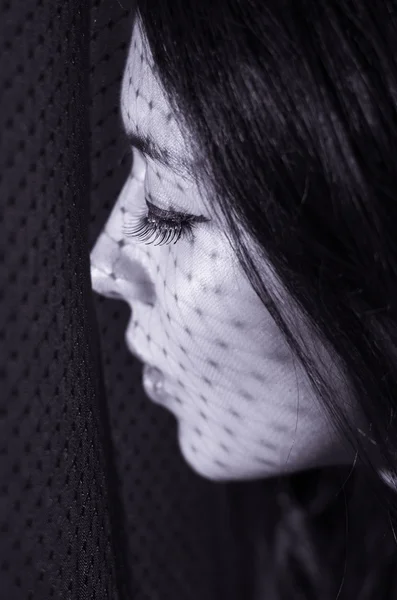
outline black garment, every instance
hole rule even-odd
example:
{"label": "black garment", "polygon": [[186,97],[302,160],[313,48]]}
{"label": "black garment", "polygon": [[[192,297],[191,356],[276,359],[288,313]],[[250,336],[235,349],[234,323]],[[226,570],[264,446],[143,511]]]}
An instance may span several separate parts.
{"label": "black garment", "polygon": [[198,476],[186,465],[177,446],[176,421],[170,413],[146,400],[140,380],[142,366],[127,351],[123,334],[130,313],[126,304],[100,297],[91,291],[89,254],[130,169],[130,154],[123,134],[119,109],[120,86],[132,28],[133,11],[118,0],[83,2],[79,0],[3,0],[0,5],[0,162],[1,219],[0,252],[0,346],[1,350],[0,445],[0,597],[5,600],[90,599],[217,600],[250,599],[251,593],[243,584],[249,557],[232,543],[231,530],[244,530],[238,511],[245,484],[214,484]]}

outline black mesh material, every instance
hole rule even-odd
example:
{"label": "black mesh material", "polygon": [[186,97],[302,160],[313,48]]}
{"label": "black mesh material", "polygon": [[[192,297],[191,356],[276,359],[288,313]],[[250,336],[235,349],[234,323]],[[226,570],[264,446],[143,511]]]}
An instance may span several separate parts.
{"label": "black mesh material", "polygon": [[229,538],[231,521],[238,524],[240,496],[246,485],[214,484],[196,475],[185,463],[177,446],[176,419],[164,409],[147,401],[141,386],[142,365],[128,353],[123,334],[130,313],[126,304],[97,296],[91,291],[89,253],[131,168],[119,110],[120,86],[132,28],[133,10],[116,0],[87,3],[76,0],[17,0],[0,4],[0,132],[0,189],[1,193],[0,284],[1,395],[0,406],[0,597],[5,600],[92,599],[214,600],[251,597],[240,579],[243,563]]}
{"label": "black mesh material", "polygon": [[6,599],[89,598],[119,598],[115,570],[116,556],[112,540],[104,434],[105,412],[92,300],[87,274],[89,269],[87,231],[90,183],[89,144],[89,9],[75,2],[46,2],[34,0],[1,3],[0,35],[1,45],[0,175],[1,203],[0,266],[1,278],[1,339],[0,522],[0,565],[1,597]]}

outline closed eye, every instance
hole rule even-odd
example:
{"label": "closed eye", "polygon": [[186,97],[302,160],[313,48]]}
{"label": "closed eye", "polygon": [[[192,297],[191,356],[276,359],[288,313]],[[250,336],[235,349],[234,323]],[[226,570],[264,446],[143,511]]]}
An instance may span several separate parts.
{"label": "closed eye", "polygon": [[[191,241],[195,240],[194,231],[198,224],[210,221],[207,217],[194,215],[176,210],[172,205],[166,210],[160,208],[147,199],[145,199],[148,210],[148,214],[142,217],[135,218],[130,215],[128,218],[128,223],[124,223],[123,228],[124,234],[128,237],[133,237],[148,244],[152,244],[160,238],[160,241],[156,245],[160,245],[174,243],[185,237]],[[155,235],[154,240],[148,241],[152,235]],[[127,218],[125,213],[123,218]]]}

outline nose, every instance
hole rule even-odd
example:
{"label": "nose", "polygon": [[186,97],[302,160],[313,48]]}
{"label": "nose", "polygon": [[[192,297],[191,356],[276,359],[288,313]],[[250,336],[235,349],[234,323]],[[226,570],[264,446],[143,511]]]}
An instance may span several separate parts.
{"label": "nose", "polygon": [[155,289],[147,269],[142,262],[127,253],[130,248],[121,241],[117,241],[111,238],[104,229],[99,236],[90,254],[92,290],[105,297],[121,299],[127,302],[133,311],[133,306],[137,301],[151,306],[155,305]]}
{"label": "nose", "polygon": [[113,209],[90,254],[92,289],[97,293],[106,297],[121,299],[129,303],[132,312],[133,306],[137,301],[153,307],[155,303],[155,290],[150,273],[151,265],[147,254],[140,249],[130,239],[126,240],[123,230],[124,213],[130,208],[134,209],[135,202],[138,206],[142,203],[144,196],[144,176],[142,165],[139,161],[135,165],[133,175],[127,178]]}

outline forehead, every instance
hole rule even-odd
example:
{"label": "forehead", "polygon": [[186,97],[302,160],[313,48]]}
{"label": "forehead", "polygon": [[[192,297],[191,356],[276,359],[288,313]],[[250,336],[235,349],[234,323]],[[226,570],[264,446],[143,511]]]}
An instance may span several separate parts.
{"label": "forehead", "polygon": [[138,19],[135,19],[125,72],[123,79],[121,95],[121,112],[126,132],[141,133],[150,135],[158,146],[170,150],[180,155],[187,155],[188,149],[174,115],[162,89],[154,74],[153,61],[150,50],[143,42]]}

